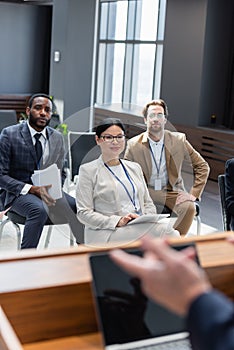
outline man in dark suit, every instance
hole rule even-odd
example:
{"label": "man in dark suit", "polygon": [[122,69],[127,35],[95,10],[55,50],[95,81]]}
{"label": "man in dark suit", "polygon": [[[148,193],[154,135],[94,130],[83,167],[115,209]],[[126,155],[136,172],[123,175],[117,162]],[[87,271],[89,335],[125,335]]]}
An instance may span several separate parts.
{"label": "man in dark suit", "polygon": [[[154,241],[146,236],[142,240],[142,248],[144,252],[143,258],[117,250],[110,253],[113,260],[130,274],[140,279],[142,288],[147,296],[176,313],[185,316],[193,350],[227,350],[234,349],[234,305],[228,298],[219,292],[214,290],[208,280],[203,270],[199,268],[193,259],[195,256],[195,251],[191,247],[181,252],[178,252],[170,248],[166,242],[162,240]],[[229,240],[234,244],[234,237]]]}
{"label": "man in dark suit", "polygon": [[29,100],[26,112],[28,118],[27,122],[8,127],[2,130],[0,137],[0,176],[1,200],[5,208],[11,207],[11,210],[22,216],[26,217],[23,237],[21,248],[36,248],[38,244],[44,225],[49,217],[53,222],[58,217],[61,223],[61,218],[64,218],[64,223],[68,222],[78,243],[79,241],[78,233],[81,226],[76,216],[76,206],[75,199],[62,191],[62,198],[56,200],[49,195],[48,191],[51,186],[33,186],[31,177],[35,170],[46,168],[55,163],[61,172],[62,184],[65,179],[65,172],[63,168],[65,152],[63,137],[60,133],[48,126],[51,117],[53,102],[47,94],[35,94]]}
{"label": "man in dark suit", "polygon": [[226,203],[227,209],[229,213],[231,216],[231,220],[230,225],[232,230],[234,230],[234,158],[227,160],[225,167],[225,185],[226,199]]}

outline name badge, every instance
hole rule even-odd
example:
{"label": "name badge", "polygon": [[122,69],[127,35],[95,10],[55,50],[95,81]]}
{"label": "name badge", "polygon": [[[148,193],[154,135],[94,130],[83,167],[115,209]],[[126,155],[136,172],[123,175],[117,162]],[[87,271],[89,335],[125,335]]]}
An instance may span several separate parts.
{"label": "name badge", "polygon": [[159,179],[155,179],[154,188],[156,190],[161,190],[162,188],[161,180]]}

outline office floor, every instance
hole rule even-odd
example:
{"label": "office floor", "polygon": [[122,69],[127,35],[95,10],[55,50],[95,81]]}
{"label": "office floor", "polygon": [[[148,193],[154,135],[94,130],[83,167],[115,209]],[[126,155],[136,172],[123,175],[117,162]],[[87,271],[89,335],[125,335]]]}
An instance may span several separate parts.
{"label": "office floor", "polygon": [[[224,230],[223,229],[219,195],[218,184],[212,181],[208,181],[204,192],[202,196],[202,200],[200,204],[200,214],[202,223],[201,234],[204,235]],[[70,243],[69,238],[69,229],[68,225],[61,225],[57,226],[54,226],[52,231],[51,240],[48,249],[69,247]],[[17,243],[15,230],[11,223],[8,223],[4,228],[2,238],[0,244],[0,254],[3,254],[5,252],[12,251],[16,250]],[[44,228],[38,248],[39,249],[44,249],[44,244],[47,231],[47,228]],[[196,220],[194,220],[188,235],[196,235]],[[23,226],[21,229],[23,230]]]}

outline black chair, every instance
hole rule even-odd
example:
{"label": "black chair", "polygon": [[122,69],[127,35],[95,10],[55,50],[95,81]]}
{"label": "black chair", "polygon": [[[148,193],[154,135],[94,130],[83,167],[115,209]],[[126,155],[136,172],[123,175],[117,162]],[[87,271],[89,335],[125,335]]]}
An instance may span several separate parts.
{"label": "black chair", "polygon": [[[21,244],[22,236],[20,226],[18,225],[24,225],[26,218],[12,211],[8,211],[5,216],[7,216],[5,220],[1,222],[0,227],[0,241],[1,241],[3,230],[6,224],[10,222],[11,222],[16,231],[17,239],[17,248],[19,251]],[[45,226],[48,226],[48,229],[45,241],[44,248],[48,247],[52,232],[53,226],[54,225],[66,224],[68,223],[63,221],[65,220],[60,220],[56,218],[54,221],[52,217],[45,222]],[[70,229],[70,244],[72,247],[75,243],[75,239]]]}
{"label": "black chair", "polygon": [[222,214],[223,226],[224,231],[228,231],[231,230],[230,224],[231,222],[231,216],[228,212],[226,204],[226,199],[225,180],[225,176],[226,175],[222,174],[218,176],[218,182],[220,197]]}
{"label": "black chair", "polygon": [[100,154],[100,149],[97,145],[95,139],[95,132],[82,132],[68,131],[68,153],[67,176],[67,181],[68,183],[67,188],[68,192],[70,191],[72,184],[76,185],[80,165],[91,161],[98,158]]}
{"label": "black chair", "polygon": [[49,126],[55,129],[57,128],[60,123],[60,118],[58,114],[54,114],[54,112],[51,116],[51,117],[50,121]]}
{"label": "black chair", "polygon": [[8,126],[12,125],[17,124],[17,115],[15,110],[0,110],[0,131],[1,133],[2,129]]}
{"label": "black chair", "polygon": [[[200,211],[200,207],[198,203],[199,202],[194,202],[195,204],[196,209],[196,213],[195,217],[197,222],[197,235],[200,235],[201,231],[201,224]],[[168,214],[172,217],[176,217],[176,214],[170,209],[166,206],[162,206],[155,203],[157,210],[158,213],[167,214]]]}

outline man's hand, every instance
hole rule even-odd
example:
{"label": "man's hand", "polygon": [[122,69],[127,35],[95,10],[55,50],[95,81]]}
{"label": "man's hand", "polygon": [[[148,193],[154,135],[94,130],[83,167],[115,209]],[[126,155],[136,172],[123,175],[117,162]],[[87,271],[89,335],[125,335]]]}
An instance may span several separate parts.
{"label": "man's hand", "polygon": [[232,236],[228,236],[227,239],[230,243],[234,244],[234,235],[230,235]]}
{"label": "man's hand", "polygon": [[180,191],[182,192],[179,192],[177,197],[176,202],[175,204],[177,205],[187,201],[192,201],[192,202],[196,201],[196,197],[191,194],[190,194],[186,192]]}
{"label": "man's hand", "polygon": [[48,189],[52,187],[52,185],[48,185],[46,186],[32,186],[29,191],[30,194],[33,194],[40,198],[49,206],[54,206],[56,204],[56,200],[51,197],[48,193]]}
{"label": "man's hand", "polygon": [[119,227],[125,226],[128,222],[138,217],[139,215],[132,213],[129,214],[125,216],[120,219],[116,226]]}
{"label": "man's hand", "polygon": [[169,247],[166,241],[160,240],[155,241],[146,236],[141,239],[143,251],[145,251],[143,258],[126,253],[120,250],[114,250],[109,254],[116,263],[130,274],[140,279],[142,288],[147,296],[171,310],[181,315],[186,315],[191,304],[198,296],[210,290],[211,286],[204,273],[194,260],[195,252],[191,247],[178,252]]}

